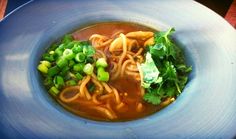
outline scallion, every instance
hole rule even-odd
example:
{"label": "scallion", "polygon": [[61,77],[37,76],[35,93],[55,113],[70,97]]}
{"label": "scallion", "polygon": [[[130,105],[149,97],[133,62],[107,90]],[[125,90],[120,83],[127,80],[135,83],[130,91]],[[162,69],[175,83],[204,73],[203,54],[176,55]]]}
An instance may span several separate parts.
{"label": "scallion", "polygon": [[45,73],[45,74],[48,73],[48,67],[44,64],[39,64],[37,68],[40,72]]}
{"label": "scallion", "polygon": [[108,65],[105,58],[99,58],[96,62],[96,67],[101,67],[106,68]]}
{"label": "scallion", "polygon": [[50,75],[51,77],[55,75],[60,72],[60,71],[59,67],[55,66],[50,68],[49,68],[47,73],[49,77]]}
{"label": "scallion", "polygon": [[94,67],[89,63],[87,63],[84,67],[83,69],[84,73],[88,74],[86,75],[91,75],[93,72]]}
{"label": "scallion", "polygon": [[86,58],[86,55],[82,53],[78,53],[77,55],[76,53],[75,60],[78,62],[84,62]]}
{"label": "scallion", "polygon": [[85,64],[81,63],[77,64],[76,63],[73,67],[73,70],[77,72],[82,72],[84,68]]}
{"label": "scallion", "polygon": [[49,93],[54,96],[57,96],[58,95],[60,91],[54,86],[49,89]]}
{"label": "scallion", "polygon": [[43,60],[45,61],[41,61],[39,62],[49,68],[51,67],[51,63],[49,61]]}
{"label": "scallion", "polygon": [[76,73],[76,75],[75,73],[76,79],[81,80],[83,79],[83,77],[80,73]]}
{"label": "scallion", "polygon": [[109,73],[105,71],[106,70],[102,67],[98,67],[97,72],[97,76],[99,81],[104,81],[105,82],[109,81]]}
{"label": "scallion", "polygon": [[60,76],[55,76],[53,81],[55,86],[59,89],[61,89],[64,85],[64,79]]}
{"label": "scallion", "polygon": [[74,80],[68,80],[67,82],[66,80],[66,85],[69,86],[73,86],[77,85],[77,82]]}
{"label": "scallion", "polygon": [[66,66],[67,64],[68,66],[68,60],[64,58],[62,58],[58,59],[58,61],[56,63],[58,67],[62,68]]}
{"label": "scallion", "polygon": [[75,55],[71,49],[65,49],[63,53],[63,57],[67,59],[68,60],[70,60],[74,58],[75,56]]}

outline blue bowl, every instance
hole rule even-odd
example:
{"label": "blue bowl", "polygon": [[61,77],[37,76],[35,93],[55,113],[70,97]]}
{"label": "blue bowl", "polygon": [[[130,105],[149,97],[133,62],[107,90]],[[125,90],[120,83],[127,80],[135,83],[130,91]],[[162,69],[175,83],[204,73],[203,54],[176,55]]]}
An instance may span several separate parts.
{"label": "blue bowl", "polygon": [[[0,133],[2,138],[97,138],[171,138],[233,138],[236,134],[236,88],[235,84],[236,80],[236,32],[224,19],[212,11],[194,1],[161,1],[151,0],[146,2],[133,0],[127,1],[113,1],[109,0],[93,1],[92,0],[80,1],[73,0],[69,1],[60,1],[53,0],[49,1],[33,1],[26,4],[12,13],[0,22],[0,107],[0,123],[1,129]],[[138,23],[159,30],[165,30],[170,27],[175,27],[177,31],[174,35],[174,38],[184,50],[188,64],[193,66],[193,70],[190,76],[190,80],[183,92],[176,101],[159,112],[141,119],[125,122],[102,122],[85,119],[74,115],[66,111],[62,108],[49,97],[41,83],[39,74],[36,68],[41,55],[50,44],[65,34],[81,27],[100,22],[108,22],[110,21],[121,21]]]}

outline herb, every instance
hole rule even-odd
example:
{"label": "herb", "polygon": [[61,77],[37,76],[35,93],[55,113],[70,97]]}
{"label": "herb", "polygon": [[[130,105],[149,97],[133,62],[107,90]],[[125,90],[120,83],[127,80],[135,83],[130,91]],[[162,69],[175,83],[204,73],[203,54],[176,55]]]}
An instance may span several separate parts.
{"label": "herb", "polygon": [[190,67],[186,66],[182,52],[172,41],[170,37],[175,30],[174,28],[170,28],[167,32],[159,32],[155,33],[154,38],[154,43],[151,47],[150,45],[147,50],[145,63],[142,63],[139,68],[142,79],[142,86],[145,88],[146,92],[143,98],[146,101],[155,105],[159,105],[162,101],[169,97],[176,97],[180,94],[188,80],[187,74],[193,69]]}
{"label": "herb", "polygon": [[146,59],[145,63],[143,63],[138,67],[140,72],[141,73],[143,78],[141,82],[142,86],[145,88],[149,88],[151,84],[156,83],[158,83],[162,81],[162,78],[159,78],[159,72],[152,58],[150,53],[148,51],[146,54]]}

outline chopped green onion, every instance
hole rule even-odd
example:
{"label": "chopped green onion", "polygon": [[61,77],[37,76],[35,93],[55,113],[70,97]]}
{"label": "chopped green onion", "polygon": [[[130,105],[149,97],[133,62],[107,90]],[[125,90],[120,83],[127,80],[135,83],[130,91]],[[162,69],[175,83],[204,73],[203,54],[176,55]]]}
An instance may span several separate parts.
{"label": "chopped green onion", "polygon": [[71,73],[72,72],[67,72],[67,74],[68,75],[64,76],[65,80],[73,79],[77,79],[76,78],[75,74]]}
{"label": "chopped green onion", "polygon": [[44,64],[39,64],[37,68],[40,72],[45,73],[45,74],[48,73],[48,67]]}
{"label": "chopped green onion", "polygon": [[77,82],[74,80],[68,80],[67,82],[66,80],[66,85],[69,86],[73,86],[77,85]]}
{"label": "chopped green onion", "polygon": [[68,66],[68,62],[67,59],[63,58],[60,58],[56,63],[58,67],[62,68],[66,66],[67,64]]}
{"label": "chopped green onion", "polygon": [[49,93],[54,96],[57,96],[58,95],[60,91],[54,86],[49,89]]}
{"label": "chopped green onion", "polygon": [[53,81],[56,87],[60,89],[64,86],[64,79],[60,76],[55,76]]}
{"label": "chopped green onion", "polygon": [[62,68],[60,74],[60,75],[64,77],[70,69],[68,66],[66,66]]}
{"label": "chopped green onion", "polygon": [[73,59],[75,56],[72,50],[70,49],[65,49],[63,53],[63,57],[69,60]]}
{"label": "chopped green onion", "polygon": [[76,63],[73,67],[73,70],[77,72],[82,72],[84,68],[85,64],[81,63],[77,64]]}
{"label": "chopped green onion", "polygon": [[44,85],[48,87],[53,85],[53,79],[50,77],[46,77],[43,82]]}
{"label": "chopped green onion", "polygon": [[71,35],[69,34],[68,34],[64,36],[62,40],[62,43],[68,43],[72,41],[73,39]]}
{"label": "chopped green onion", "polygon": [[63,43],[59,45],[57,49],[62,50],[62,52],[65,48],[65,44]]}
{"label": "chopped green onion", "polygon": [[82,53],[78,53],[77,55],[76,53],[75,60],[78,62],[84,62],[86,58],[86,55]]}
{"label": "chopped green onion", "polygon": [[70,60],[69,63],[69,67],[70,67],[74,66],[75,62],[74,60]]}
{"label": "chopped green onion", "polygon": [[74,46],[75,42],[73,41],[71,42],[69,42],[66,46],[65,44],[65,48],[70,49]]}
{"label": "chopped green onion", "polygon": [[76,53],[82,52],[83,50],[82,46],[78,45],[79,46],[75,46],[76,44],[74,46],[72,49],[73,52]]}
{"label": "chopped green onion", "polygon": [[84,73],[88,74],[86,75],[91,75],[93,72],[94,67],[89,63],[87,63],[84,67],[83,69]]}
{"label": "chopped green onion", "polygon": [[55,54],[58,56],[62,56],[63,54],[63,50],[62,50],[58,48],[55,50]]}
{"label": "chopped green onion", "polygon": [[91,57],[87,57],[86,62],[88,63],[92,63],[90,64],[94,63],[94,59]]}
{"label": "chopped green onion", "polygon": [[78,80],[82,80],[83,78],[83,77],[80,73],[76,73],[75,75]]}
{"label": "chopped green onion", "polygon": [[49,68],[51,67],[51,63],[48,61],[47,61],[43,60],[45,61],[41,61],[39,62]]}
{"label": "chopped green onion", "polygon": [[58,72],[59,74],[60,69],[56,66],[49,68],[47,74],[52,77],[53,76],[57,74]]}
{"label": "chopped green onion", "polygon": [[56,52],[54,51],[50,51],[49,54],[52,55]]}
{"label": "chopped green onion", "polygon": [[95,53],[95,49],[90,45],[84,45],[83,49],[83,53],[88,57],[92,57]]}
{"label": "chopped green onion", "polygon": [[109,81],[109,73],[105,71],[106,70],[102,67],[99,67],[97,70],[97,76],[99,81],[104,81],[105,82]]}
{"label": "chopped green onion", "polygon": [[43,53],[42,59],[45,60],[52,62],[54,61],[54,59],[53,55],[51,55],[47,53],[45,53],[44,55]]}
{"label": "chopped green onion", "polygon": [[106,58],[99,58],[96,62],[96,67],[101,67],[106,68],[108,65],[105,59]]}
{"label": "chopped green onion", "polygon": [[107,72],[102,72],[97,75],[98,77],[99,82],[100,81],[104,81],[105,82],[109,81],[109,73]]}
{"label": "chopped green onion", "polygon": [[49,52],[55,50],[58,46],[58,45],[54,43],[54,44],[51,45],[48,50],[49,54],[51,53]]}

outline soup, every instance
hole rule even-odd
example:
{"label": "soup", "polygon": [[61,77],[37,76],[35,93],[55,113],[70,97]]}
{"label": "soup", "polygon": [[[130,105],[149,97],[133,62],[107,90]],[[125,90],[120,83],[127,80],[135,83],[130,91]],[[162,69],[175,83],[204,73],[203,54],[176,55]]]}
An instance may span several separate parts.
{"label": "soup", "polygon": [[181,92],[188,80],[187,75],[191,70],[184,62],[182,51],[174,44],[170,37],[174,29],[171,29],[165,32],[158,32],[150,28],[138,24],[118,22],[113,22],[109,23],[101,23],[89,26],[78,30],[70,34],[65,35],[63,39],[54,43],[42,57],[38,69],[42,74],[44,79],[44,83],[49,92],[60,105],[69,111],[79,116],[94,120],[105,121],[126,121],[141,118],[153,114],[174,101]]}

